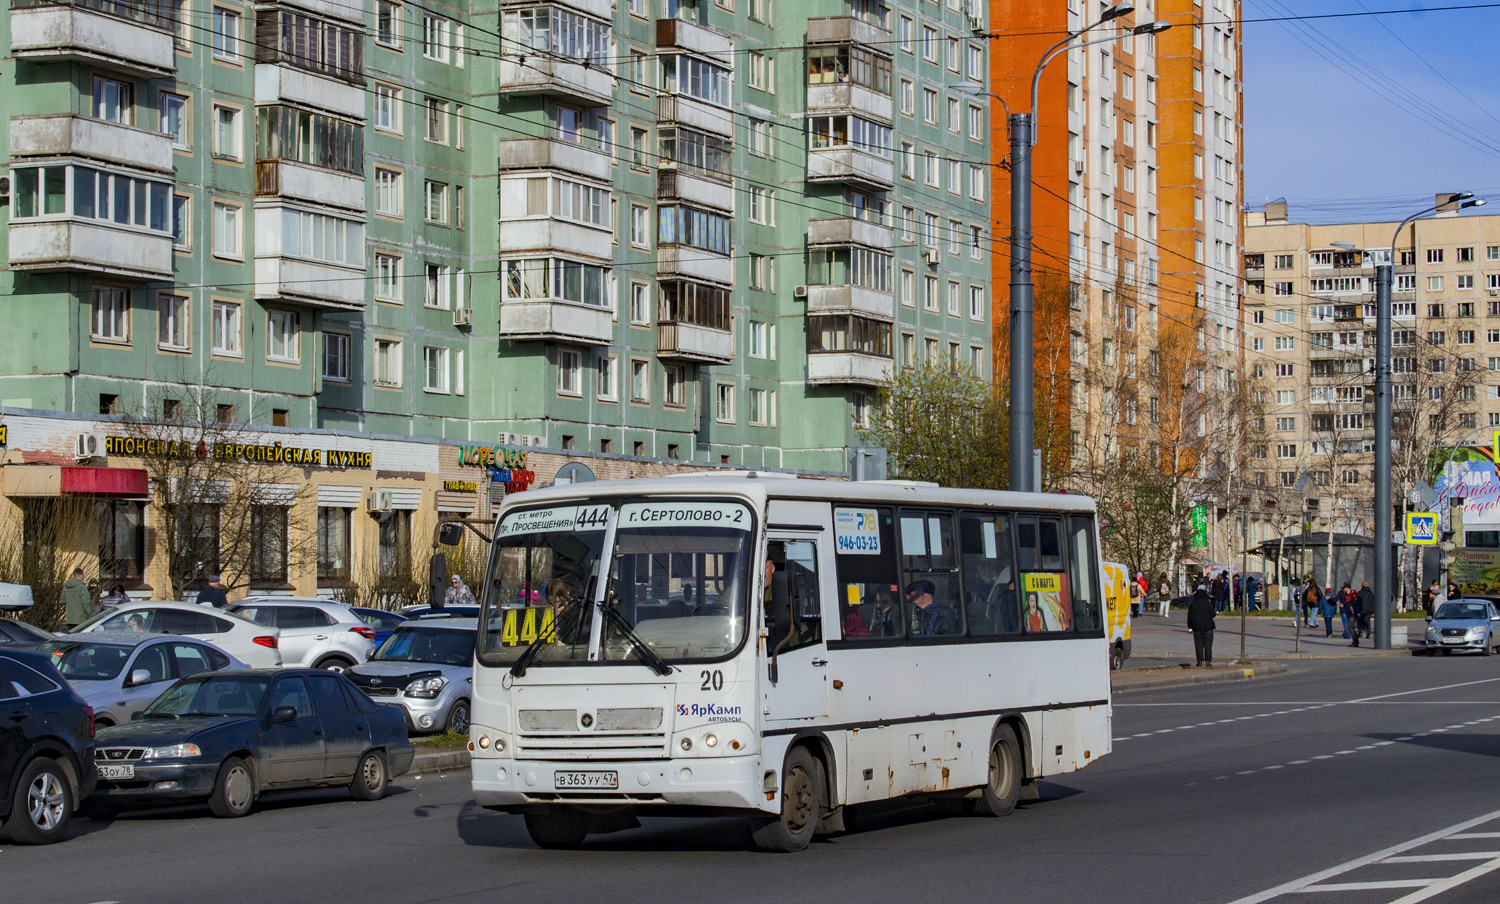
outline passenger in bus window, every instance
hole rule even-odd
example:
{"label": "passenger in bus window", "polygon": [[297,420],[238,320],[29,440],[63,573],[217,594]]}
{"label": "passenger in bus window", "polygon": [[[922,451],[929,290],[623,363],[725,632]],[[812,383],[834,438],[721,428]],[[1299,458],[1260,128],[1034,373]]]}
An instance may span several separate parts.
{"label": "passenger in bus window", "polygon": [[906,589],[907,602],[912,607],[913,629],[912,636],[932,636],[959,634],[959,623],[950,606],[934,601],[935,586],[931,580],[917,580],[908,585]]}
{"label": "passenger in bus window", "polygon": [[856,606],[845,603],[841,605],[844,611],[843,624],[843,635],[845,639],[851,639],[866,638],[870,636],[870,632],[863,620]]}
{"label": "passenger in bus window", "polygon": [[545,602],[554,608],[554,638],[556,642],[564,644],[577,644],[586,642],[589,626],[581,624],[582,607],[577,604],[576,595],[571,585],[564,578],[558,577],[551,580],[545,587]]}
{"label": "passenger in bus window", "polygon": [[899,637],[901,633],[896,617],[893,597],[891,591],[883,589],[875,592],[874,597],[874,606],[868,631],[868,636],[878,638],[890,638]]}

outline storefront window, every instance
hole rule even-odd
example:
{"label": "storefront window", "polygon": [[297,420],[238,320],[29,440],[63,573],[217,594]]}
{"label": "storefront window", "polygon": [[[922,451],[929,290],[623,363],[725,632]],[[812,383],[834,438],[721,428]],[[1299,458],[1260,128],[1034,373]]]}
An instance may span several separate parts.
{"label": "storefront window", "polygon": [[206,581],[208,577],[219,573],[220,528],[219,505],[200,503],[184,505],[178,513],[177,548],[173,553],[173,573],[188,582]]}
{"label": "storefront window", "polygon": [[251,517],[250,575],[252,583],[264,583],[283,584],[287,582],[287,546],[288,508],[284,506],[268,505],[252,506]]}
{"label": "storefront window", "polygon": [[390,513],[380,524],[380,540],[379,544],[380,576],[390,578],[410,578],[412,571],[411,540],[411,511],[399,510]]}
{"label": "storefront window", "polygon": [[347,581],[350,575],[349,554],[351,523],[351,512],[347,509],[320,507],[318,511],[318,546],[317,575],[320,583]]}
{"label": "storefront window", "polygon": [[143,570],[143,504],[135,501],[101,500],[97,503],[99,530],[99,574],[102,581],[117,580],[136,581],[141,578]]}

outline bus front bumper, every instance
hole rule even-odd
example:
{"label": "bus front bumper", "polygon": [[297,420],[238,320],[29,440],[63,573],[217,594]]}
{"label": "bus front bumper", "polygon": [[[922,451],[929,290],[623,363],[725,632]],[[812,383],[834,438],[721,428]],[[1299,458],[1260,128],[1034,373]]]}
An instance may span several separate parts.
{"label": "bus front bumper", "polygon": [[565,804],[592,807],[698,807],[726,810],[770,810],[778,804],[765,801],[759,756],[753,756],[624,762],[527,760],[476,757],[471,760],[471,776],[475,801],[481,806],[494,809],[522,811],[545,805]]}

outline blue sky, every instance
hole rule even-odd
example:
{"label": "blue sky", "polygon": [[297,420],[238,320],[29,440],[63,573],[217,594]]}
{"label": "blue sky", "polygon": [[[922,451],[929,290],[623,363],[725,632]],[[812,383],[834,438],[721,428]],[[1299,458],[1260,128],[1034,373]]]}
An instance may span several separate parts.
{"label": "blue sky", "polygon": [[[1483,0],[1243,0],[1245,200],[1252,209],[1282,196],[1292,203],[1292,219],[1313,222],[1344,222],[1402,216],[1429,203],[1437,190],[1472,190],[1500,205],[1500,70],[1495,65],[1495,46],[1500,37],[1500,8],[1442,11],[1434,7],[1465,5]],[[1396,15],[1264,23],[1249,22],[1260,17],[1417,8],[1430,11]]]}

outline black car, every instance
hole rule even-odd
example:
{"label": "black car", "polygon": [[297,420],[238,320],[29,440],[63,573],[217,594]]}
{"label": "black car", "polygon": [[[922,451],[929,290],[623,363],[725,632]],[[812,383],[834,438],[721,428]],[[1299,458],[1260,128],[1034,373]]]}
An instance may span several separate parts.
{"label": "black car", "polygon": [[32,625],[12,618],[0,617],[0,649],[34,649],[41,644],[53,639],[53,635]]}
{"label": "black car", "polygon": [[93,710],[70,688],[45,655],[21,650],[0,649],[0,816],[12,841],[29,844],[51,843],[63,839],[74,810],[95,788]]}
{"label": "black car", "polygon": [[355,799],[374,800],[383,796],[390,778],[408,772],[414,755],[400,708],[376,704],[339,674],[317,668],[207,672],[180,680],[147,706],[132,723],[100,730],[95,752],[98,780],[94,812],[106,817],[122,804],[206,800],[214,817],[246,816],[262,791],[309,787],[348,786]]}

